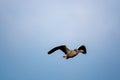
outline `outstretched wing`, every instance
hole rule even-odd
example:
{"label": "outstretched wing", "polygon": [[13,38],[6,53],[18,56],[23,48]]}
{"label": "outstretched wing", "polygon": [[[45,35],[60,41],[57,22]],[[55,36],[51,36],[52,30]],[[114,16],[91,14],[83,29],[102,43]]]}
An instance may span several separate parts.
{"label": "outstretched wing", "polygon": [[68,50],[70,50],[64,45],[60,45],[62,46],[58,46],[52,49],[47,53],[50,54],[57,50],[59,50],[63,51],[66,55]]}

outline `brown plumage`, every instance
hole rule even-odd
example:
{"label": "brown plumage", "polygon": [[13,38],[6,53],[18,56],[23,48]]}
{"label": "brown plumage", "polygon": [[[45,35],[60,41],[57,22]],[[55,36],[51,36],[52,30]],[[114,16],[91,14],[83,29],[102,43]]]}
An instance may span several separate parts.
{"label": "brown plumage", "polygon": [[55,47],[48,52],[48,54],[51,54],[57,50],[60,50],[64,52],[65,54],[63,57],[67,59],[75,57],[77,54],[78,56],[78,53],[86,54],[87,53],[86,48],[84,45],[80,46],[78,49],[70,50],[70,49],[65,46],[67,45],[63,45]]}

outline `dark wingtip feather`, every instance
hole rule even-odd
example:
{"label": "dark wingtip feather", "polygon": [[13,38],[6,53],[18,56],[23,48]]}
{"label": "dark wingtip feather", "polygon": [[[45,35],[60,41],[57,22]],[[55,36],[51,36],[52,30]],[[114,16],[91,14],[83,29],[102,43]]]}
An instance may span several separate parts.
{"label": "dark wingtip feather", "polygon": [[49,51],[48,54],[51,54],[53,52]]}

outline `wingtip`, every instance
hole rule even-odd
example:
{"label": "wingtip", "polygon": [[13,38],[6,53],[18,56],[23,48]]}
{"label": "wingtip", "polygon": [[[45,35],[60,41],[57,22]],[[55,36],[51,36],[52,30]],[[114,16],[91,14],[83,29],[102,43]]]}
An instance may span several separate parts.
{"label": "wingtip", "polygon": [[48,52],[48,54],[51,54],[51,52]]}

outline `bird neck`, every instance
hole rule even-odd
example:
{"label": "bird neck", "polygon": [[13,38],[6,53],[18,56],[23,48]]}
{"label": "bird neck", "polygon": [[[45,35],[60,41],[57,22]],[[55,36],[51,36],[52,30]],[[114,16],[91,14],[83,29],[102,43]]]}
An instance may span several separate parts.
{"label": "bird neck", "polygon": [[74,49],[75,52],[76,50],[76,53],[79,53],[79,50],[78,49]]}

